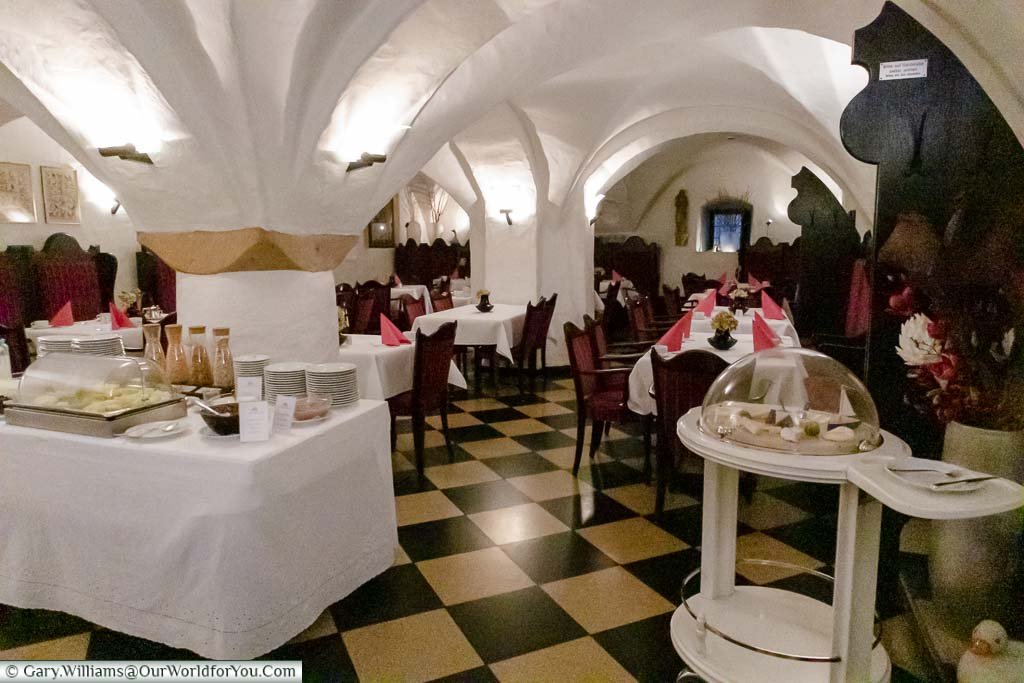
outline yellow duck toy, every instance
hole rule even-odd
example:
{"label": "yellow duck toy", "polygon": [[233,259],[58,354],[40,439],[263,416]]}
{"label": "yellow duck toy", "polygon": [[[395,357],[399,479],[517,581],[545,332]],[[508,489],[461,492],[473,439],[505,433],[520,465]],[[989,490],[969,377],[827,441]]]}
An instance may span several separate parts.
{"label": "yellow duck toy", "polygon": [[971,644],[960,660],[957,670],[957,683],[1021,683],[1024,679],[1024,643],[1010,640],[1006,631],[998,622],[986,620],[979,623],[972,632]]}

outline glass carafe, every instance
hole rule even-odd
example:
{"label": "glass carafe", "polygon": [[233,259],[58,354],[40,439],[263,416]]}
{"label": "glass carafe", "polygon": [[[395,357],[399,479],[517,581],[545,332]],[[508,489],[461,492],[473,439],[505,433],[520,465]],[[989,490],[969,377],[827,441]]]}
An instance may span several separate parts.
{"label": "glass carafe", "polygon": [[213,328],[214,341],[213,376],[213,385],[222,389],[229,390],[234,388],[234,380],[233,359],[230,349],[229,328]]}
{"label": "glass carafe", "polygon": [[167,381],[173,384],[187,384],[189,380],[189,370],[188,361],[182,343],[182,326],[177,324],[170,324],[165,327],[168,340],[166,354],[165,373]]}
{"label": "glass carafe", "polygon": [[145,348],[144,357],[160,368],[166,368],[166,356],[163,349],[160,338],[161,329],[159,324],[144,324],[143,328],[144,344]]}
{"label": "glass carafe", "polygon": [[213,386],[213,380],[212,369],[206,345],[206,326],[189,326],[189,333],[191,364],[190,384],[197,386]]}

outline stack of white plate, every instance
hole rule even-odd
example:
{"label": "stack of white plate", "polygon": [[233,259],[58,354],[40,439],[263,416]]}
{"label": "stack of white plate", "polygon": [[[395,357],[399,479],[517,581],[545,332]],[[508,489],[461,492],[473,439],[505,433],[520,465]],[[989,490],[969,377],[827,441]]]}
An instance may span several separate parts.
{"label": "stack of white plate", "polygon": [[42,357],[49,353],[72,353],[72,337],[67,335],[46,335],[38,337],[36,341],[38,357]]}
{"label": "stack of white plate", "polygon": [[307,364],[298,362],[284,362],[267,365],[264,369],[264,399],[273,403],[278,395],[301,396],[307,394],[305,374]]}
{"label": "stack of white plate", "polygon": [[239,355],[233,359],[235,377],[263,377],[264,368],[269,364],[269,356],[261,354]]}
{"label": "stack of white plate", "polygon": [[115,333],[71,337],[71,352],[97,356],[117,356],[124,355],[125,351],[122,337]]}
{"label": "stack of white plate", "polygon": [[306,368],[306,376],[305,380],[308,393],[326,395],[332,397],[332,407],[340,407],[359,401],[359,394],[357,381],[356,366],[349,363],[328,363],[311,365]]}

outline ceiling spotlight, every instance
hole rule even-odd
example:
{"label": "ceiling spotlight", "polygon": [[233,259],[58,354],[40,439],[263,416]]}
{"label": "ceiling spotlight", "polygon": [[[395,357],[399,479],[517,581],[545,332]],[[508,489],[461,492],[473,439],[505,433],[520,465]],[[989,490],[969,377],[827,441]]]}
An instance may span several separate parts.
{"label": "ceiling spotlight", "polygon": [[360,155],[360,159],[349,163],[345,172],[351,172],[351,171],[369,167],[377,163],[384,163],[387,159],[387,155],[383,154],[373,154],[365,152]]}
{"label": "ceiling spotlight", "polygon": [[773,219],[769,218],[766,222],[766,226],[769,226],[773,224]]}
{"label": "ceiling spotlight", "polygon": [[513,223],[510,215],[513,209],[502,209],[498,212],[504,215],[509,226],[513,225]]}
{"label": "ceiling spotlight", "polygon": [[98,148],[99,154],[103,157],[117,157],[123,160],[132,161],[153,165],[152,158],[146,153],[138,151],[134,145],[129,143],[125,145],[116,147],[106,147]]}

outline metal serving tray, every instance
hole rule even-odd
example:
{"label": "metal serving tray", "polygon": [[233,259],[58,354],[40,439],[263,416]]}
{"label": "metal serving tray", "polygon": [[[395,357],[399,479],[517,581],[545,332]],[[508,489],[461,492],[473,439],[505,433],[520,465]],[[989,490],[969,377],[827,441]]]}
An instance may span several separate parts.
{"label": "metal serving tray", "polygon": [[12,425],[93,436],[111,438],[136,425],[155,421],[179,419],[187,416],[187,406],[185,398],[176,398],[157,404],[129,410],[108,416],[81,411],[47,408],[15,403],[7,403],[4,414],[7,424]]}

